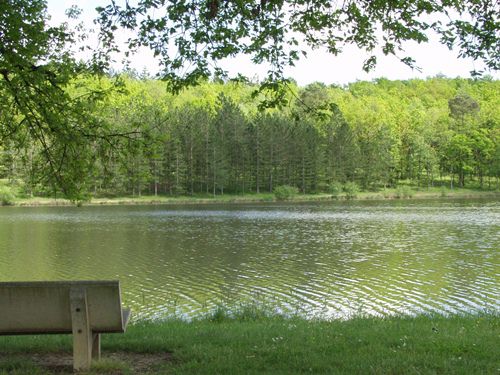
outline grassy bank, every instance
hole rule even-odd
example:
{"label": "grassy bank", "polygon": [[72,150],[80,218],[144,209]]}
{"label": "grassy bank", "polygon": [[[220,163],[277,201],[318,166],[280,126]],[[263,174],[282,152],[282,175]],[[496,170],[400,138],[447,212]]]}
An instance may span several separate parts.
{"label": "grassy bank", "polygon": [[[262,317],[243,316],[235,319],[217,315],[189,323],[175,320],[158,323],[141,323],[130,326],[126,334],[104,335],[102,345],[103,359],[96,363],[91,373],[209,374],[443,374],[497,374],[499,370],[498,343],[500,333],[499,316],[493,314],[475,316],[434,316],[371,318],[356,318],[345,321],[309,321],[298,318]],[[71,336],[19,336],[15,337],[0,337],[0,374],[43,374],[70,370]],[[57,367],[55,358],[64,358],[66,365]],[[53,358],[49,365],[42,363],[40,358]]]}
{"label": "grassy bank", "polygon": [[[397,189],[387,189],[377,192],[363,191],[350,198],[342,193],[336,196],[324,193],[312,194],[297,194],[286,200],[290,202],[307,202],[341,200],[371,200],[404,199],[467,198],[500,198],[500,192],[492,190],[466,189],[455,189],[429,188],[431,189],[419,190],[407,189],[403,190]],[[242,203],[277,202],[276,196],[270,193],[260,194],[228,194],[215,196],[211,195],[181,196],[153,196],[149,195],[116,197],[97,197],[80,204],[87,205],[113,205],[168,204],[172,205],[193,204],[209,204]],[[8,204],[16,206],[50,206],[73,205],[76,203],[67,200],[42,197],[24,198],[12,197]]]}

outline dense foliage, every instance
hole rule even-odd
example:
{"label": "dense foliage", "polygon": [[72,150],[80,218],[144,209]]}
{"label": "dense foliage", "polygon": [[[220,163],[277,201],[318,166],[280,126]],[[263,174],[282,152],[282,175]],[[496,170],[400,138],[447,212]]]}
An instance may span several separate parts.
{"label": "dense foliage", "polygon": [[[111,146],[106,138],[95,138],[90,147],[79,149],[80,157],[89,162],[78,180],[86,193],[97,195],[186,194],[212,194],[262,192],[272,192],[281,185],[291,185],[304,193],[321,192],[337,194],[343,185],[350,187],[354,196],[358,186],[364,189],[376,189],[397,185],[402,179],[423,188],[442,183],[464,186],[473,181],[477,184],[498,184],[500,173],[500,82],[488,79],[476,80],[436,78],[426,80],[357,82],[344,87],[327,86],[318,83],[302,88],[292,87],[285,109],[258,110],[259,98],[253,98],[254,86],[235,83],[206,83],[175,96],[168,93],[162,81],[134,78],[122,75],[123,91],[110,93],[97,103],[89,114],[98,121],[107,124],[114,133],[142,134],[140,139],[128,138],[126,142]],[[26,139],[22,144],[14,141],[5,142],[0,159],[0,178],[7,178],[22,187],[26,194],[54,195],[58,187],[45,179],[46,161],[39,143]],[[77,94],[82,86],[105,90],[112,86],[112,80],[83,77],[72,83],[70,95]]]}
{"label": "dense foliage", "polygon": [[482,60],[490,70],[499,70],[499,51],[498,36],[500,7],[495,1],[444,0],[382,1],[281,0],[239,1],[204,0],[157,1],[145,0],[139,2],[115,1],[108,5],[98,8],[101,42],[111,51],[121,47],[115,42],[117,29],[131,30],[132,34],[124,49],[128,53],[142,46],[150,48],[161,61],[162,75],[175,85],[184,83],[191,84],[202,78],[224,75],[224,71],[216,63],[221,60],[241,54],[246,55],[256,64],[265,64],[268,68],[267,80],[261,88],[266,89],[270,86],[276,89],[276,82],[282,80],[284,68],[299,60],[311,48],[323,47],[333,55],[338,55],[346,45],[355,45],[367,53],[363,68],[370,71],[377,63],[376,53],[396,56],[406,65],[415,66],[415,56],[405,55],[404,42],[409,41],[424,43],[428,41],[431,34],[438,35],[442,43],[457,50],[459,55]]}
{"label": "dense foliage", "polygon": [[[74,56],[74,47],[80,43],[84,37],[76,28],[71,28],[67,22],[57,26],[50,26],[48,22],[49,16],[46,11],[46,2],[42,0],[6,0],[0,2],[0,148],[10,148],[15,146],[26,153],[23,157],[36,158],[38,171],[36,178],[46,185],[57,186],[67,197],[79,199],[85,187],[81,178],[92,166],[92,146],[94,142],[104,139],[111,144],[117,143],[118,138],[129,134],[116,135],[108,128],[107,124],[94,116],[96,105],[111,88],[84,85],[84,80],[75,81],[75,77],[93,76],[95,70],[91,65],[77,61]],[[67,13],[70,18],[78,16],[78,10],[71,8]],[[34,147],[36,151],[30,151],[30,147]]]}
{"label": "dense foliage", "polygon": [[[372,135],[378,137],[382,148],[379,155],[387,155],[393,134],[381,132],[374,134],[356,134],[356,124],[343,125],[342,113],[328,100],[323,108],[330,116],[330,120],[311,125],[317,119],[304,117],[304,109],[291,109],[284,113],[271,112],[259,115],[241,109],[241,103],[231,96],[221,97],[209,106],[188,106],[168,112],[170,129],[163,129],[164,111],[151,104],[157,112],[151,112],[141,104],[127,103],[106,95],[120,87],[93,82],[95,74],[107,73],[121,46],[114,42],[116,35],[131,35],[123,50],[128,54],[144,46],[150,48],[158,59],[166,88],[175,93],[185,85],[199,84],[209,77],[222,78],[225,74],[216,62],[242,54],[256,63],[268,66],[268,77],[251,91],[262,107],[287,104],[290,80],[283,76],[285,67],[292,65],[310,48],[323,47],[336,56],[345,45],[355,45],[369,53],[363,69],[370,70],[376,65],[376,51],[399,57],[403,63],[414,66],[413,57],[404,55],[403,46],[404,41],[427,42],[431,31],[441,37],[440,42],[456,49],[460,56],[483,61],[488,69],[498,70],[499,10],[496,2],[468,0],[444,1],[422,0],[409,2],[363,1],[334,2],[325,0],[255,1],[184,0],[180,1],[154,0],[104,2],[98,10],[98,47],[89,47],[87,30],[70,22],[55,26],[50,24],[46,0],[5,0],[0,3],[0,147],[7,150],[20,149],[26,171],[13,173],[28,180],[29,191],[39,184],[62,192],[69,199],[82,199],[92,184],[97,191],[113,182],[115,188],[129,190],[132,178],[134,190],[142,191],[150,173],[156,177],[155,192],[161,184],[167,191],[178,192],[272,189],[280,180],[299,185],[303,191],[317,190],[321,185],[337,179],[358,179],[366,186],[370,180],[391,181],[388,175],[399,175],[388,169],[393,159],[387,158],[368,173],[366,161],[348,173],[335,167],[340,159],[357,160],[355,154],[363,155]],[[449,162],[449,171],[460,175],[460,185],[471,166],[464,164],[469,149],[460,133],[450,144],[450,153],[456,153]],[[204,142],[196,131],[188,136],[179,132],[187,117],[199,124],[198,116],[207,117]],[[126,174],[110,161],[128,143],[129,162]],[[334,132],[336,137],[351,137],[344,151],[331,153]],[[159,146],[146,148],[158,133],[172,135],[162,146],[172,149],[167,153]],[[260,142],[265,135],[276,141],[284,137],[272,151]],[[139,125],[158,122],[144,133],[125,121],[132,119]],[[227,126],[240,121],[248,125],[235,126],[241,134],[226,134]],[[174,170],[163,156],[179,153]],[[144,159],[155,160],[153,172],[138,164]],[[80,11],[76,6],[67,10],[70,21],[78,18]],[[86,51],[84,62],[76,58],[80,51]],[[113,105],[123,105],[114,114],[109,112]],[[488,159],[489,155],[474,155],[475,159]],[[91,169],[94,174],[93,182],[86,177]],[[469,116],[456,112],[456,119]],[[189,156],[185,156],[184,147],[189,147]],[[140,134],[142,144],[134,142]],[[318,138],[323,140],[321,144],[313,144]],[[101,177],[111,169],[110,177]],[[481,130],[474,139],[482,137]]]}

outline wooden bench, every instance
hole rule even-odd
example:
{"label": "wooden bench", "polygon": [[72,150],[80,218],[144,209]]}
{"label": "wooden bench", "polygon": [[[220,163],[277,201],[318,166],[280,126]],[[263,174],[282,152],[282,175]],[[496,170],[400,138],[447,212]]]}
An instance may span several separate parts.
{"label": "wooden bench", "polygon": [[67,282],[0,282],[0,335],[45,334],[73,334],[73,366],[75,370],[86,370],[90,368],[91,360],[100,358],[100,333],[124,333],[130,316],[130,310],[121,308],[120,286],[119,281],[69,281]]}

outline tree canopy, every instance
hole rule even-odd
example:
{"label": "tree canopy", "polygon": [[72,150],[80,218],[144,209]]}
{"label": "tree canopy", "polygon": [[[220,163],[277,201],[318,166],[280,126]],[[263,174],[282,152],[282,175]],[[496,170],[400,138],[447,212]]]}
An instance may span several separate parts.
{"label": "tree canopy", "polygon": [[410,67],[417,67],[413,56],[405,55],[403,43],[407,41],[428,42],[430,30],[437,33],[445,45],[458,50],[459,56],[483,60],[489,69],[499,70],[499,22],[500,6],[495,1],[455,0],[375,1],[279,0],[240,1],[236,0],[185,0],[177,1],[155,0],[142,0],[133,5],[128,2],[120,6],[120,2],[113,0],[110,5],[96,9],[100,12],[101,36],[105,46],[113,46],[116,30],[122,28],[134,31],[134,36],[129,39],[127,48],[132,51],[141,46],[150,47],[160,59],[163,70],[162,77],[176,84],[192,84],[202,77],[226,74],[223,70],[217,67],[217,61],[240,54],[248,55],[255,64],[267,63],[269,68],[267,80],[270,85],[283,78],[284,67],[293,64],[307,53],[305,47],[324,47],[334,55],[340,53],[345,45],[353,44],[366,51],[368,55],[363,68],[367,71],[375,67],[377,49],[387,55],[394,55]]}
{"label": "tree canopy", "polygon": [[[94,107],[106,94],[109,89],[90,85],[82,85],[82,81],[75,87],[75,78],[91,75],[94,71],[92,64],[77,61],[74,56],[74,44],[79,42],[77,33],[65,24],[55,27],[49,26],[45,0],[7,0],[0,3],[0,147],[7,142],[16,144],[21,147],[34,141],[41,150],[41,156],[46,164],[42,178],[48,184],[56,186],[68,197],[78,199],[85,188],[82,184],[82,176],[88,173],[92,159],[89,148],[96,139],[105,138],[111,145],[118,136],[103,122],[94,117]],[[76,9],[70,9],[68,15],[73,16]]]}

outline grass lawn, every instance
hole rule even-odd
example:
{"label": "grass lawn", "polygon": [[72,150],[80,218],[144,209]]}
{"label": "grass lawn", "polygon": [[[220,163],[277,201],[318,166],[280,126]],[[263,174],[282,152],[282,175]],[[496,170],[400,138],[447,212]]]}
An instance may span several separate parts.
{"label": "grass lawn", "polygon": [[[345,321],[320,321],[291,318],[256,316],[244,316],[233,318],[216,315],[191,322],[174,320],[152,323],[137,323],[129,327],[127,333],[103,335],[102,360],[94,365],[91,374],[467,374],[498,374],[500,370],[500,327],[498,314],[483,314],[476,316],[430,316],[375,318],[356,318]],[[0,374],[43,374],[71,372],[71,336],[18,336],[0,337]]]}

